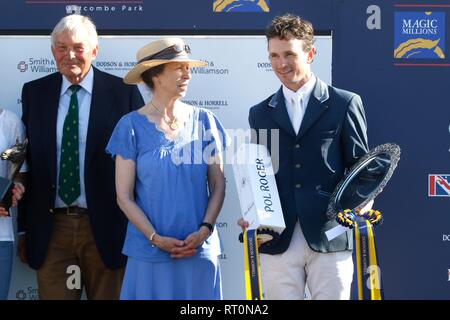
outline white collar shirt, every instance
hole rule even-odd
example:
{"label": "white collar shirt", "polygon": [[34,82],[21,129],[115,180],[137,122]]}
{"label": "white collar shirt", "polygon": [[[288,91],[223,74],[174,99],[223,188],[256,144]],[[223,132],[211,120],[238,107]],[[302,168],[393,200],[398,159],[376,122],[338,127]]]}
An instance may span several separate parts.
{"label": "white collar shirt", "polygon": [[[92,97],[94,78],[93,68],[91,67],[84,79],[78,84],[82,87],[77,93],[79,108],[79,153],[80,175],[80,195],[75,202],[70,205],[87,208],[84,177],[85,167],[85,157],[88,126]],[[57,119],[57,175],[56,186],[58,186],[62,136],[64,121],[68,111],[70,100],[71,92],[68,88],[72,85],[63,75]],[[58,208],[67,206],[56,192],[55,207]]]}
{"label": "white collar shirt", "polygon": [[283,94],[285,99],[285,103],[287,111],[295,132],[297,135],[303,119],[305,114],[308,103],[313,90],[316,83],[316,77],[312,74],[311,78],[299,89],[295,92],[283,85]]}

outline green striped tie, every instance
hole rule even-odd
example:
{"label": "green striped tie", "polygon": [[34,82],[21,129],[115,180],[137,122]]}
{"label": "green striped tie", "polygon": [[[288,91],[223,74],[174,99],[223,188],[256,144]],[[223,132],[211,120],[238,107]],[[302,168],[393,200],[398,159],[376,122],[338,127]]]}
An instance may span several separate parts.
{"label": "green striped tie", "polygon": [[59,191],[58,193],[61,199],[69,206],[77,199],[80,194],[79,154],[78,131],[78,105],[77,92],[82,88],[78,85],[73,85],[69,87],[72,93],[71,95],[69,109],[64,122],[61,147],[59,179]]}

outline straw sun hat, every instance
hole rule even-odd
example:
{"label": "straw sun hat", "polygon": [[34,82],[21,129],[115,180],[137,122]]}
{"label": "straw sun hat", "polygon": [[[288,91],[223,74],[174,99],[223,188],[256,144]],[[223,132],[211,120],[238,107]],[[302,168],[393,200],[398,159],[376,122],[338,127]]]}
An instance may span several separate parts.
{"label": "straw sun hat", "polygon": [[183,40],[179,38],[162,38],[164,39],[154,41],[139,49],[136,55],[137,63],[134,68],[129,71],[124,78],[124,82],[128,84],[136,84],[142,81],[141,74],[145,71],[156,66],[172,62],[188,62],[190,67],[198,67],[207,65],[207,63],[203,61],[189,59],[188,54],[190,51],[189,47],[185,44]]}

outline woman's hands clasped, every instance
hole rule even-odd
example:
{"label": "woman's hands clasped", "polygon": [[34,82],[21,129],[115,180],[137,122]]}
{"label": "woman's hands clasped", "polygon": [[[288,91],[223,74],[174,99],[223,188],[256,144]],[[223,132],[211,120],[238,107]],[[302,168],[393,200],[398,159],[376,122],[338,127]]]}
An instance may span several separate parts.
{"label": "woman's hands clasped", "polygon": [[160,235],[155,235],[153,239],[153,244],[160,249],[170,253],[172,258],[185,258],[190,257],[196,254],[198,247],[202,245],[204,241],[210,236],[209,229],[205,227],[201,227],[200,229],[190,234],[183,240],[179,240],[175,238],[162,236]]}

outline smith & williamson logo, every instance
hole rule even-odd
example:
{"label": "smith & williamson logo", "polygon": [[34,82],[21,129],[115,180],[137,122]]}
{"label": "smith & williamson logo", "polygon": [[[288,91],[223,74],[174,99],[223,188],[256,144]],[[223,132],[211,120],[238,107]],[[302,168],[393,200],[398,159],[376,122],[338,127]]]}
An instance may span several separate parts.
{"label": "smith & williamson logo", "polygon": [[17,66],[17,68],[21,73],[22,71],[22,73],[27,71],[28,69],[28,64],[24,61],[20,61]]}
{"label": "smith & williamson logo", "polygon": [[46,57],[34,58],[36,57],[31,57],[26,60],[22,60],[18,62],[17,66],[17,70],[22,73],[27,72],[27,71],[33,73],[45,73],[47,74],[52,73],[57,71],[56,65],[54,60],[52,58]]}
{"label": "smith & williamson logo", "polygon": [[431,197],[450,197],[450,175],[434,174],[429,174],[428,179],[428,196]]}
{"label": "smith & williamson logo", "polygon": [[15,298],[18,300],[38,300],[38,289],[30,286],[26,288],[22,288],[16,291]]}
{"label": "smith & williamson logo", "polygon": [[399,59],[445,59],[445,51],[446,47],[445,42],[445,12],[395,12],[395,27],[394,50],[394,58]]}
{"label": "smith & williamson logo", "polygon": [[213,0],[213,12],[270,12],[270,0]]}

